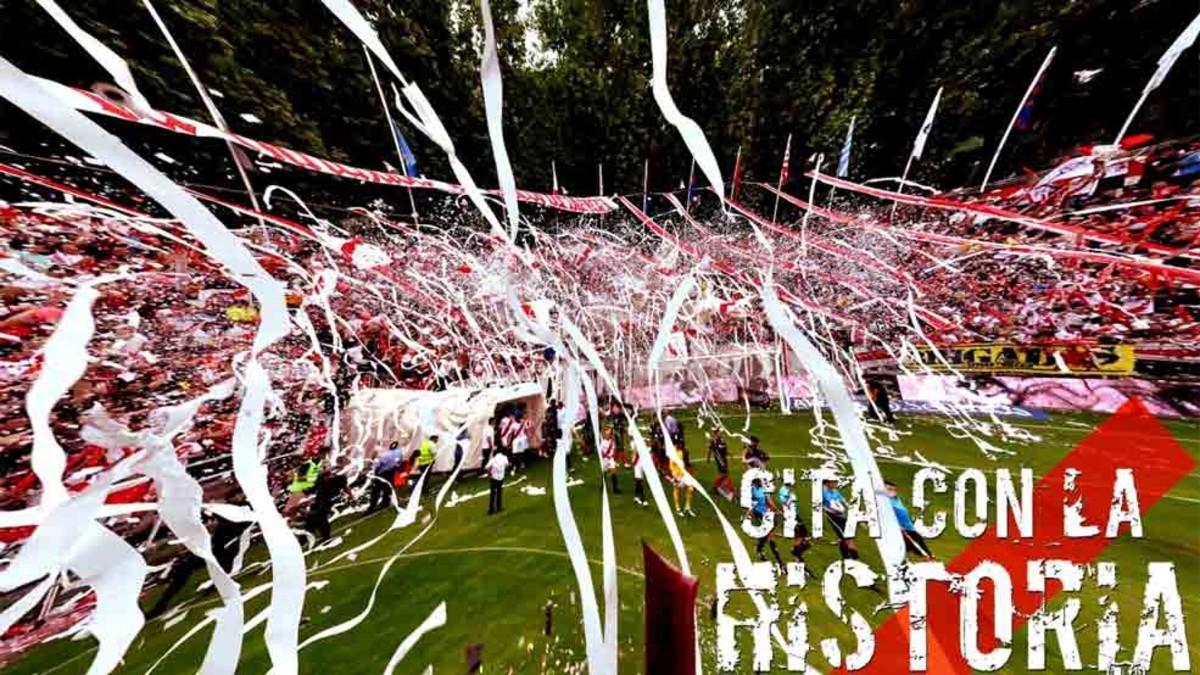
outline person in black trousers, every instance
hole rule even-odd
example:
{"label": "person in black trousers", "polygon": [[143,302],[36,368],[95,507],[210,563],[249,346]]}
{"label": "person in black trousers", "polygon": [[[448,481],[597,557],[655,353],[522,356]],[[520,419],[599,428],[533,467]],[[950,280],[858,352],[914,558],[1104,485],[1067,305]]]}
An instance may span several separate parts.
{"label": "person in black trousers", "polygon": [[344,471],[345,462],[343,457],[336,466],[322,471],[319,475],[313,490],[313,499],[305,519],[305,529],[318,536],[321,543],[331,538],[331,528],[330,517],[337,497],[350,494],[346,477]]}
{"label": "person in black trousers", "polygon": [[870,396],[875,408],[879,411],[879,413],[889,425],[895,425],[895,419],[890,406],[890,398],[888,393],[886,387],[879,383],[871,383],[869,390]]}
{"label": "person in black trousers", "polygon": [[502,492],[504,477],[510,463],[505,452],[499,450],[493,453],[486,466],[485,471],[489,478],[489,499],[488,516],[502,511]]}

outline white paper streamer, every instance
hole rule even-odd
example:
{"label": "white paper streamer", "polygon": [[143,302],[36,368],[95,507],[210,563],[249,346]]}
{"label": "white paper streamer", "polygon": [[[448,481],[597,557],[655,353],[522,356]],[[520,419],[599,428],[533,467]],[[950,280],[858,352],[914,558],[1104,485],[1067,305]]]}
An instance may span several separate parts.
{"label": "white paper streamer", "polygon": [[347,0],[321,0],[324,4],[403,84],[403,94],[413,108],[413,113],[408,111],[397,96],[397,106],[405,117],[445,152],[453,172],[468,197],[498,236],[507,241],[509,237],[499,223],[467,169],[457,157],[453,144],[441,121],[417,84],[408,82],[383,45],[374,29],[358,10]]}
{"label": "white paper streamer", "polygon": [[718,196],[724,196],[724,184],[717,160],[700,126],[680,111],[674,101],[667,84],[667,35],[666,12],[663,0],[647,0],[652,57],[652,88],[654,98],[665,118],[678,129],[687,147]]}
{"label": "white paper streamer", "polygon": [[876,542],[887,573],[891,602],[902,602],[902,582],[896,574],[904,561],[905,545],[896,517],[888,502],[882,477],[868,443],[861,419],[843,380],[836,370],[820,353],[795,325],[776,293],[774,282],[769,272],[764,276],[761,295],[766,316],[772,328],[792,349],[801,362],[814,378],[822,395],[829,404],[836,421],[843,445],[857,480],[872,487],[876,511],[881,521],[881,536]]}
{"label": "white paper streamer", "polygon": [[252,353],[245,367],[244,380],[246,387],[233,436],[233,472],[257,515],[272,559],[277,592],[272,594],[272,614],[266,630],[266,643],[273,662],[282,673],[291,674],[297,671],[296,652],[297,633],[305,589],[305,571],[301,548],[275,507],[267,485],[267,471],[258,458],[258,438],[263,416],[263,407],[270,392],[270,382],[256,355],[287,334],[289,323],[282,285],[267,274],[242,243],[196,200],[107,132],[75,110],[62,108],[38,83],[0,57],[0,94],[131,181],[173,214],[204,245],[208,255],[222,264],[236,282],[248,288],[260,305],[260,323],[255,334]]}
{"label": "white paper streamer", "polygon": [[116,83],[129,94],[138,108],[135,112],[142,114],[151,109],[151,107],[138,88],[127,63],[118,55],[94,37],[85,31],[59,7],[55,0],[35,0],[39,5],[103,68],[111,75]]}
{"label": "white paper streamer", "polygon": [[426,619],[403,640],[394,653],[383,671],[384,675],[392,675],[396,667],[404,658],[420,638],[431,631],[444,626],[447,620],[446,603],[443,601],[434,609]]}
{"label": "white paper streamer", "polygon": [[502,114],[503,104],[503,88],[493,23],[488,0],[480,0],[480,9],[484,27],[485,41],[481,65],[481,75],[488,130],[497,171],[498,184],[503,196],[510,229],[509,239],[515,241],[519,224],[518,204],[515,180],[508,155],[503,132]]}

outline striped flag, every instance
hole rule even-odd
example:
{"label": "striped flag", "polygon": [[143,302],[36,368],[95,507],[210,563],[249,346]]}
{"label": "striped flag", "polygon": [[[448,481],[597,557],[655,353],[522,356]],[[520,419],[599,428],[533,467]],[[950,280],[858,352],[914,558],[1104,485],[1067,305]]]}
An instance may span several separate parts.
{"label": "striped flag", "polygon": [[788,182],[789,176],[790,150],[792,135],[789,134],[786,141],[782,162],[778,184],[780,189]]}
{"label": "striped flag", "polygon": [[840,178],[844,178],[848,176],[849,170],[849,164],[856,118],[852,116],[851,120],[847,129],[843,145],[839,153],[836,175]]}

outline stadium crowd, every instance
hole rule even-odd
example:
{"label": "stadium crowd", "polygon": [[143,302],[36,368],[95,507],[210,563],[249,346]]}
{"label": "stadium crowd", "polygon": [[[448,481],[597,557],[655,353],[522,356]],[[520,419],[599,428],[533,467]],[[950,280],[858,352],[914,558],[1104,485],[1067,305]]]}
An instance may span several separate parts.
{"label": "stadium crowd", "polygon": [[[271,485],[283,508],[298,491],[333,501],[346,486],[320,482],[335,466],[321,463],[338,431],[334,415],[357,389],[368,386],[431,389],[540,379],[556,366],[553,350],[522,331],[522,320],[547,321],[552,307],[582,326],[614,371],[627,370],[633,355],[648,353],[677,280],[708,258],[696,300],[685,309],[667,352],[716,353],[725,345],[773,342],[774,337],[755,310],[753,275],[742,272],[772,262],[788,303],[807,316],[810,331],[826,349],[893,347],[900,343],[1151,343],[1191,347],[1200,335],[1194,246],[1200,234],[1200,142],[1122,148],[1070,160],[1046,175],[1023,177],[979,194],[947,193],[937,205],[902,205],[891,215],[878,200],[843,192],[809,215],[793,210],[769,231],[775,248],[762,251],[745,227],[718,235],[682,209],[660,217],[666,236],[647,232],[633,221],[581,219],[575,226],[534,229],[524,239],[542,276],[519,289],[504,286],[495,270],[515,267],[514,253],[470,228],[471,217],[412,227],[365,209],[340,222],[240,219],[239,233],[265,268],[284,284],[296,328],[263,356],[279,398],[266,424]],[[40,486],[29,468],[32,432],[24,403],[32,382],[47,366],[40,353],[71,301],[88,282],[98,289],[86,374],[54,408],[51,427],[69,457],[64,480],[76,492],[123,454],[84,442],[80,431],[101,411],[132,429],[144,428],[153,410],[188,400],[226,380],[250,347],[259,314],[248,292],[213,263],[179,224],[102,204],[38,201],[28,196],[0,206],[0,497],[0,509],[13,510],[37,504]],[[230,448],[237,396],[210,401],[176,441],[177,454],[216,502],[229,498]],[[619,471],[631,465],[625,429],[609,427],[599,440],[583,424],[580,440],[586,451],[599,446],[615,489]],[[684,450],[682,466],[669,463],[652,431],[650,452],[675,489],[675,510],[691,513],[690,496],[678,478],[692,462],[680,434],[673,444]],[[350,454],[355,473],[410,477],[422,458],[396,457],[390,466]],[[150,479],[134,478],[116,485],[108,503],[154,501]],[[121,528],[132,540],[153,536],[153,518],[128,517]],[[515,438],[500,414],[492,438],[510,454]],[[0,528],[0,541],[11,547],[29,536],[32,527]],[[383,264],[362,264],[355,251],[370,245],[387,257]],[[507,475],[488,455],[485,468],[493,479]],[[26,194],[16,179],[3,179],[10,194]],[[634,477],[636,499],[646,503],[639,471]],[[559,438],[557,425],[542,436]]]}

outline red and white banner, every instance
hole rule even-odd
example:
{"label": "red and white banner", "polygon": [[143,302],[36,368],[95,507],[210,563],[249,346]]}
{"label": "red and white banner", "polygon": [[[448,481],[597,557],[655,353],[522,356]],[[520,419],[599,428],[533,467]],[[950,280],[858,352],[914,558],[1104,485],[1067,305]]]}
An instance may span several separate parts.
{"label": "red and white banner", "polygon": [[[50,80],[37,78],[46,90],[64,104],[84,112],[89,112],[147,125],[190,136],[223,139],[286,164],[316,172],[372,183],[422,189],[433,189],[453,194],[465,194],[463,188],[457,184],[399,174],[355,167],[242,136],[231,132],[227,133],[213,126],[167,112],[151,110],[144,116],[128,108],[94,93],[69,87]],[[606,197],[573,197],[517,190],[517,196],[520,201],[574,213],[595,214],[608,213],[616,209],[616,205]],[[500,195],[500,190],[487,190],[487,194]]]}

